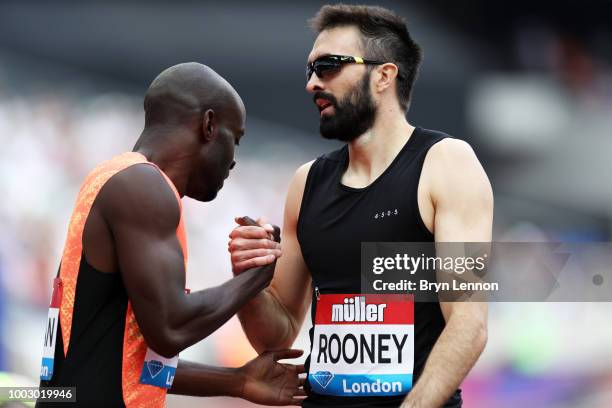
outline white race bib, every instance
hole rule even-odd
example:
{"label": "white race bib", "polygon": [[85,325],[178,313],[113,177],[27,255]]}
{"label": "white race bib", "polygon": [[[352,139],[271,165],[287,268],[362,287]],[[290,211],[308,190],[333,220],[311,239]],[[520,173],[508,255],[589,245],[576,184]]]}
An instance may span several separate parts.
{"label": "white race bib", "polygon": [[402,395],[408,393],[412,387],[414,360],[414,306],[413,297],[409,295],[379,294],[370,295],[350,294],[321,294],[317,302],[314,332],[308,379],[313,391],[319,394],[348,397],[357,396],[387,396]]}
{"label": "white race bib", "polygon": [[59,308],[61,304],[62,290],[62,285],[61,278],[55,278],[53,284],[53,291],[48,313],[48,318],[44,336],[43,349],[43,354],[41,366],[40,377],[41,380],[48,381],[52,379],[54,364],[54,358],[57,334],[59,327]]}

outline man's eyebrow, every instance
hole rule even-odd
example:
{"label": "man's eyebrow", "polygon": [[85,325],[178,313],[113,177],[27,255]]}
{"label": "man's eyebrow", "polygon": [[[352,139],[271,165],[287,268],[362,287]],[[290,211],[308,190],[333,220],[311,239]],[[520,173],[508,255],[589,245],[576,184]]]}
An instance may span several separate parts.
{"label": "man's eyebrow", "polygon": [[314,61],[319,58],[331,55],[335,55],[334,54],[327,52],[325,53],[321,53],[323,54],[318,55],[310,60],[307,60],[307,63],[310,63]]}

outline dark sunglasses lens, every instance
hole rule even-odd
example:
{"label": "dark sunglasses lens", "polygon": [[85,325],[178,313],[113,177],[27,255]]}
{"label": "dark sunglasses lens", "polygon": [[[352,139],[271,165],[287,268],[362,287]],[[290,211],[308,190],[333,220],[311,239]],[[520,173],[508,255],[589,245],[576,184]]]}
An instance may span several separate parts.
{"label": "dark sunglasses lens", "polygon": [[306,79],[307,81],[310,80],[311,77],[314,71],[313,72],[313,68],[311,64],[308,64],[306,68]]}
{"label": "dark sunglasses lens", "polygon": [[315,72],[319,78],[323,78],[325,75],[330,74],[339,70],[341,66],[341,64],[333,60],[319,60],[314,62],[314,66],[313,68]]}

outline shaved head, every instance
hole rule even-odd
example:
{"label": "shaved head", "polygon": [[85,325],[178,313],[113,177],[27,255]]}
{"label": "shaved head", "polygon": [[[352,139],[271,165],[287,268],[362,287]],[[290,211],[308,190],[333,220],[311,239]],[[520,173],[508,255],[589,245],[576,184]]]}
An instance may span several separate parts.
{"label": "shaved head", "polygon": [[220,116],[229,109],[237,109],[244,112],[244,105],[240,97],[233,87],[222,77],[209,67],[200,63],[190,62],[176,65],[169,68],[160,73],[153,81],[146,92],[144,101],[145,117],[145,127],[160,125],[186,125],[190,118],[197,118],[208,109],[212,109]]}
{"label": "shaved head", "polygon": [[235,147],[245,132],[245,124],[246,114],[244,104],[235,89],[222,77],[209,67],[200,63],[191,62],[174,65],[160,73],[149,86],[144,99],[145,123],[143,131],[134,148],[161,168],[172,168],[180,182],[183,194],[201,201],[209,201],[214,199],[234,165]]}

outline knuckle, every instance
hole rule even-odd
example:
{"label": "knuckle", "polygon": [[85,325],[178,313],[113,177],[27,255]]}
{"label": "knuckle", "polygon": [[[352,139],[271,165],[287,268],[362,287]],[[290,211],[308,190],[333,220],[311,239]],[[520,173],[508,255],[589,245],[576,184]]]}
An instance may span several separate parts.
{"label": "knuckle", "polygon": [[238,239],[234,239],[230,245],[230,249],[233,251],[239,250],[242,249],[243,245],[243,240]]}

